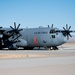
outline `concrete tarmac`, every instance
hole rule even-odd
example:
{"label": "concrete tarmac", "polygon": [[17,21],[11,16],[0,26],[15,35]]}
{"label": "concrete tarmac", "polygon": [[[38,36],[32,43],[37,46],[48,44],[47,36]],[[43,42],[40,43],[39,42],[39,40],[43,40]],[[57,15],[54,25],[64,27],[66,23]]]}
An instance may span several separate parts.
{"label": "concrete tarmac", "polygon": [[3,75],[75,75],[75,46],[74,48],[75,44],[71,45],[73,44],[66,44],[61,47],[59,47],[59,50],[53,51],[55,50],[49,51],[51,50],[28,50],[30,51],[24,50],[19,50],[15,51],[11,50],[10,52],[10,50],[6,51],[7,50],[1,51],[0,52],[0,74]]}

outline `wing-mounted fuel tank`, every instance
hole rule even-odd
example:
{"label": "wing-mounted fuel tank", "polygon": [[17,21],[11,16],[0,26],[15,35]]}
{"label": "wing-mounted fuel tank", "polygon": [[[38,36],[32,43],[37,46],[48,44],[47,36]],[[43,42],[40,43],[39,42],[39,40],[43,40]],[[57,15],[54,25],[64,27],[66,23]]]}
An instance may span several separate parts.
{"label": "wing-mounted fuel tank", "polygon": [[[21,38],[19,38],[18,40],[15,40],[15,41],[8,41],[8,43],[7,43],[7,40],[5,44],[7,48],[11,50],[13,49],[18,49],[19,47],[26,47],[27,46],[27,41]],[[6,44],[8,44],[6,45]],[[7,45],[8,45],[8,46]]]}
{"label": "wing-mounted fuel tank", "polygon": [[28,45],[26,40],[19,38],[19,40],[16,44],[17,47],[26,47]]}

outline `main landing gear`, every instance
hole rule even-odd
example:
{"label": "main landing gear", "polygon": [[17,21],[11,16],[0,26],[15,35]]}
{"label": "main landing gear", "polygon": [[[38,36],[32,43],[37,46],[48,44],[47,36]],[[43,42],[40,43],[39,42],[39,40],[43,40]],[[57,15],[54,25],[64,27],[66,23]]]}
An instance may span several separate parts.
{"label": "main landing gear", "polygon": [[33,47],[24,47],[24,50],[33,50]]}

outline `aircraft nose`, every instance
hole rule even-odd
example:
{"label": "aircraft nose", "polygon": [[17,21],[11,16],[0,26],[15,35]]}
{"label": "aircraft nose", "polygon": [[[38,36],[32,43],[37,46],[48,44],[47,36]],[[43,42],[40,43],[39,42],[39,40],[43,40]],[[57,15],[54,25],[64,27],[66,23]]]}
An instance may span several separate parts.
{"label": "aircraft nose", "polygon": [[65,36],[64,38],[64,43],[68,42],[67,41],[67,38]]}

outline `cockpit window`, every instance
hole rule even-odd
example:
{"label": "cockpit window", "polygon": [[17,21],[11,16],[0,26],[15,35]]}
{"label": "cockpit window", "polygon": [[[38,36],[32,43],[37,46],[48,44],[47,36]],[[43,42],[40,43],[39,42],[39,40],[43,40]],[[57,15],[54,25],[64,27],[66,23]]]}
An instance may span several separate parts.
{"label": "cockpit window", "polygon": [[55,30],[56,29],[52,29],[51,31],[50,29],[50,33],[56,33]]}

